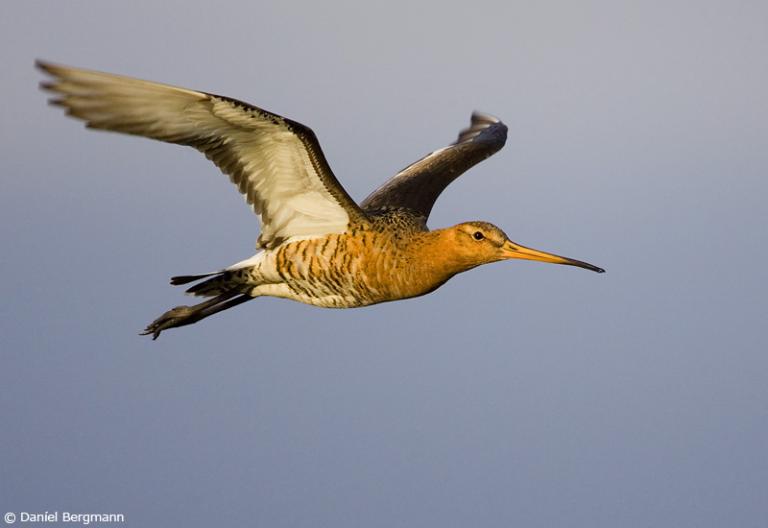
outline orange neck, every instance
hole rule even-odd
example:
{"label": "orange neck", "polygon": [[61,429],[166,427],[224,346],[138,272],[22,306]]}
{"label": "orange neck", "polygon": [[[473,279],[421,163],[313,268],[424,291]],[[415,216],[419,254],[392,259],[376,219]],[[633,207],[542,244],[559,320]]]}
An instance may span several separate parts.
{"label": "orange neck", "polygon": [[407,248],[409,267],[406,271],[407,285],[403,285],[409,290],[411,295],[419,295],[430,292],[441,285],[455,275],[473,268],[483,263],[477,260],[476,256],[457,251],[456,234],[454,230],[447,228],[423,233],[418,237],[411,240]]}

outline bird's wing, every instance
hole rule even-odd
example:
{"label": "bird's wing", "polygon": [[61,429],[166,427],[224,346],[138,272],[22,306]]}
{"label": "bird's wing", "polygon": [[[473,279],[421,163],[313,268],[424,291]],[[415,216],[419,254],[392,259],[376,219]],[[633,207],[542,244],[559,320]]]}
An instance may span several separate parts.
{"label": "bird's wing", "polygon": [[365,221],[366,217],[333,175],[314,133],[304,125],[237,100],[197,91],[115,75],[38,62],[38,66],[54,78],[41,86],[58,95],[51,103],[66,107],[68,115],[84,120],[88,127],[137,135],[196,148],[228,175],[260,218],[261,232],[257,245],[268,249],[293,236],[312,236],[346,231],[350,223]]}
{"label": "bird's wing", "polygon": [[365,212],[373,212],[390,209],[406,209],[426,220],[439,194],[455,179],[474,165],[494,154],[504,146],[507,135],[507,127],[498,119],[490,115],[475,112],[472,116],[470,127],[460,132],[457,140],[453,144],[433,152],[402,170],[366,198],[360,205]]}

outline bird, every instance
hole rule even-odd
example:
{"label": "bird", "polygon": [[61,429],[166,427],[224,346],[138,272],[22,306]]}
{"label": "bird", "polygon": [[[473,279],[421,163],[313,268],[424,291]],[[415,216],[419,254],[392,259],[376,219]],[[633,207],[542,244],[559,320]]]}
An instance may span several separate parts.
{"label": "bird", "polygon": [[455,178],[505,146],[508,127],[495,116],[474,111],[469,127],[460,132],[456,141],[427,155],[403,169],[357,204],[337,180],[313,131],[301,123],[230,97],[122,76],[38,61],[35,65],[49,77],[39,86],[54,95],[48,102],[64,108],[69,116],[85,122],[85,127],[140,136],[197,149],[226,174],[258,217],[260,228],[255,255],[215,272],[171,277],[171,285],[193,284],[185,293],[206,299],[198,304],[173,307],[154,320],[140,333],[156,339],[165,330],[188,325],[261,296],[284,298],[320,307],[351,308],[421,296],[434,291],[455,275],[487,263],[513,259],[531,260],[579,267],[599,273],[605,270],[589,263],[526,247],[510,240],[502,229],[485,221],[468,221],[447,228],[429,229],[426,224],[437,197]]}

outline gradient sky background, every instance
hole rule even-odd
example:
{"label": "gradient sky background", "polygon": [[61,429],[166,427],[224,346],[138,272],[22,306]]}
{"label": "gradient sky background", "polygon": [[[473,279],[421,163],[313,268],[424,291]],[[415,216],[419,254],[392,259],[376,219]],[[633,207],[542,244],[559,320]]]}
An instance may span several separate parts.
{"label": "gradient sky background", "polygon": [[[0,293],[0,420],[0,511],[124,512],[129,526],[398,527],[524,526],[529,527],[761,527],[768,523],[768,234],[768,3],[756,1],[670,1],[658,2],[566,1],[435,3],[247,2],[219,5],[189,2],[3,2],[0,6],[0,59],[3,66],[0,140]],[[301,121],[315,130],[339,179],[358,200],[406,164],[452,141],[475,109],[497,114],[511,127],[506,148],[449,187],[430,217],[433,228],[476,218],[495,222],[515,241],[604,266],[605,276],[567,267],[521,262],[496,263],[459,276],[428,297],[354,310],[324,310],[282,300],[260,299],[194,326],[167,332],[156,342],[136,335],[154,316],[189,299],[167,283],[169,276],[217,269],[252,255],[258,223],[227,179],[195,151],[137,138],[89,131],[45,104],[35,57],[226,94]]]}

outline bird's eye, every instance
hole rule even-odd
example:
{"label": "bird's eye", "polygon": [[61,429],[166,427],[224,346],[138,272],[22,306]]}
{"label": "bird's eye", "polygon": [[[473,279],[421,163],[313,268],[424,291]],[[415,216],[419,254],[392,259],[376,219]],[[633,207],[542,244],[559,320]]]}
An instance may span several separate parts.
{"label": "bird's eye", "polygon": [[479,231],[477,231],[473,234],[473,238],[478,241],[483,240],[485,237],[483,233]]}

